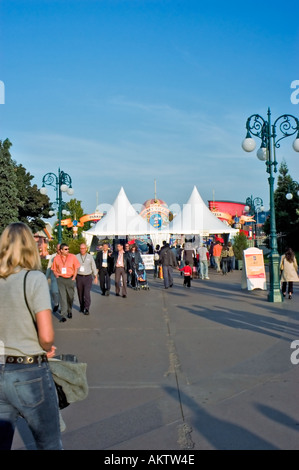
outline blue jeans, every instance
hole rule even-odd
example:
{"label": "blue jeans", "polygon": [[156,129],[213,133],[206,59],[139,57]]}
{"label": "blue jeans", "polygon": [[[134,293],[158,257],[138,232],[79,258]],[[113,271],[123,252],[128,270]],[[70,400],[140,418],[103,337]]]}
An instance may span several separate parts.
{"label": "blue jeans", "polygon": [[228,270],[228,272],[230,272],[234,270],[235,268],[235,257],[233,256],[231,257],[229,257]]}
{"label": "blue jeans", "polygon": [[200,271],[201,277],[202,279],[206,279],[208,276],[208,261],[206,260],[202,261],[200,261]]}
{"label": "blue jeans", "polygon": [[228,258],[222,258],[222,273],[225,274],[228,272]]}
{"label": "blue jeans", "polygon": [[26,421],[32,433],[36,443],[37,450],[62,450],[62,445],[60,432],[59,413],[56,389],[48,363],[39,364],[0,364],[0,450],[10,450],[12,444],[14,432],[17,420],[19,416],[23,417]]}

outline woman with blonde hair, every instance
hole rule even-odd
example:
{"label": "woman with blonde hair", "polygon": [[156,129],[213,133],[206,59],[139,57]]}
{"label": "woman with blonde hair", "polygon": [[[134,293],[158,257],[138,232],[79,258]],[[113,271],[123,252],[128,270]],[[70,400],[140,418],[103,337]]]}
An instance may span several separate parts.
{"label": "woman with blonde hair", "polygon": [[281,258],[280,267],[281,274],[282,290],[283,297],[287,297],[285,296],[288,289],[289,299],[292,299],[293,291],[293,282],[299,282],[298,271],[298,266],[295,254],[291,248],[288,248],[285,253]]}
{"label": "woman with blonde hair", "polygon": [[48,284],[45,276],[41,271],[41,262],[36,243],[29,227],[21,222],[17,222],[9,225],[5,228],[0,238],[0,300],[1,304],[0,317],[0,437],[0,450],[7,450],[11,449],[15,427],[18,417],[21,416],[26,420],[35,440],[37,450],[62,450],[59,419],[59,410],[56,389],[48,363],[48,357],[55,356],[54,335],[54,330],[52,322],[52,311]]}

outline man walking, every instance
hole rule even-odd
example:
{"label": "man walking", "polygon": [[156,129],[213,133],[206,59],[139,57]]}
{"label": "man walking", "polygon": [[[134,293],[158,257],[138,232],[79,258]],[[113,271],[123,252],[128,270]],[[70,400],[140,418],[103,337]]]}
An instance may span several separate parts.
{"label": "man walking", "polygon": [[222,246],[218,240],[217,239],[216,243],[213,248],[213,255],[216,267],[216,271],[219,273],[221,272],[220,263],[220,258],[222,250]]}
{"label": "man walking", "polygon": [[111,252],[109,251],[109,247],[107,243],[104,243],[102,250],[98,252],[95,260],[96,268],[98,269],[100,286],[102,293],[101,295],[105,296],[110,296],[110,290],[111,282],[110,278],[112,271],[112,264],[113,260],[111,257]]}
{"label": "man walking", "polygon": [[76,279],[76,284],[80,307],[80,311],[86,315],[90,314],[89,313],[91,302],[91,296],[90,294],[93,280],[97,285],[97,275],[98,271],[93,257],[90,253],[87,252],[87,246],[83,242],[80,246],[80,253],[76,255],[80,265]]}
{"label": "man walking", "polygon": [[177,266],[176,257],[174,253],[170,248],[169,244],[165,242],[163,242],[163,248],[161,249],[160,256],[160,263],[162,266],[164,282],[164,285],[165,289],[169,289],[168,288],[173,286],[173,268]]}
{"label": "man walking", "polygon": [[[51,268],[55,256],[60,253],[60,244],[56,244],[56,253],[52,254],[50,258],[49,259],[47,268],[46,273],[46,278],[51,280],[50,281],[50,292],[52,304],[53,312],[54,313],[58,312],[59,308],[59,292],[58,287],[57,280]],[[62,318],[60,321],[64,321],[66,320]]]}
{"label": "man walking", "polygon": [[125,298],[127,297],[127,272],[131,273],[132,271],[129,257],[128,253],[124,251],[122,244],[118,243],[117,246],[117,252],[112,253],[113,263],[113,270],[115,273],[115,288],[116,296],[120,296],[121,278],[122,280],[122,297]]}
{"label": "man walking", "polygon": [[58,286],[60,299],[61,313],[63,318],[67,317],[72,319],[72,309],[74,298],[75,281],[80,264],[77,258],[74,254],[69,253],[69,246],[65,243],[60,244],[60,253],[56,255],[53,261],[51,269],[52,269],[57,279]]}
{"label": "man walking", "polygon": [[209,279],[208,274],[208,258],[209,254],[207,249],[204,243],[203,242],[198,250],[200,267],[200,271],[201,279]]}

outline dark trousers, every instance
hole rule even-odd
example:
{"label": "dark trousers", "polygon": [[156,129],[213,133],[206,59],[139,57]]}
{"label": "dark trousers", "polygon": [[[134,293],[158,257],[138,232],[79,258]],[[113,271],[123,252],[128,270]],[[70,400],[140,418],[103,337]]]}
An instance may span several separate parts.
{"label": "dark trousers", "polygon": [[110,291],[111,282],[110,281],[110,276],[108,272],[108,269],[104,267],[101,267],[99,271],[99,275],[100,287],[102,291],[102,293],[105,293],[106,291]]}
{"label": "dark trousers", "polygon": [[90,295],[92,284],[93,277],[92,274],[88,275],[82,275],[78,274],[76,278],[77,291],[79,300],[80,308],[81,312],[85,309],[89,310],[91,302],[91,295]]}
{"label": "dark trousers", "polygon": [[291,294],[293,293],[293,283],[291,280],[290,282],[286,283],[288,282],[283,282],[282,285],[282,293],[285,294],[287,290],[287,283],[288,285],[288,293]]}
{"label": "dark trousers", "polygon": [[184,276],[184,285],[188,286],[186,287],[191,287],[191,277],[190,275],[188,276]]}
{"label": "dark trousers", "polygon": [[116,267],[115,270],[115,290],[116,294],[119,294],[120,293],[121,281],[121,277],[122,279],[122,295],[127,295],[127,275],[125,270],[124,267]]}
{"label": "dark trousers", "polygon": [[58,276],[57,281],[59,292],[60,300],[61,314],[62,316],[66,316],[67,314],[72,312],[72,309],[74,298],[75,282],[70,278],[59,277]]}
{"label": "dark trousers", "polygon": [[173,284],[173,270],[172,266],[164,265],[162,265],[163,272],[164,284],[165,288],[171,287]]}
{"label": "dark trousers", "polygon": [[222,258],[222,272],[223,274],[227,274],[228,270],[228,258]]}

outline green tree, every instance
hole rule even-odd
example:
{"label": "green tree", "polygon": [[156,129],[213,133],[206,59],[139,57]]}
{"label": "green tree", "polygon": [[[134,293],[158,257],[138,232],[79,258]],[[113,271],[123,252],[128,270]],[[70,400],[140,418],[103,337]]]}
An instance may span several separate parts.
{"label": "green tree", "polygon": [[248,248],[248,243],[247,238],[244,232],[240,232],[234,237],[233,242],[233,249],[236,261],[237,260],[243,260],[243,251]]}
{"label": "green tree", "polygon": [[34,177],[20,164],[14,163],[14,167],[17,178],[17,189],[19,198],[22,202],[18,207],[18,216],[19,220],[27,224],[31,229],[34,234],[45,227],[45,223],[41,218],[49,218],[49,212],[51,208],[49,197],[46,195],[41,194],[36,184],[32,185],[31,182]]}
{"label": "green tree", "polygon": [[[299,202],[299,198],[298,194],[299,186],[297,182],[293,180],[289,174],[286,162],[283,160],[280,166],[277,181],[277,187],[274,193],[274,197],[276,221],[276,229],[278,240],[278,249],[281,254],[287,246],[291,246],[295,250],[299,248],[299,219],[298,214]],[[268,219],[264,225],[264,231],[268,236],[270,232],[270,220]],[[292,199],[287,199],[286,197],[287,193],[292,194]]]}
{"label": "green tree", "polygon": [[19,208],[22,203],[18,196],[17,185],[17,178],[11,156],[10,152],[11,142],[7,139],[0,143],[0,169],[1,167],[0,176],[0,234],[7,225],[18,220],[18,212]]}

